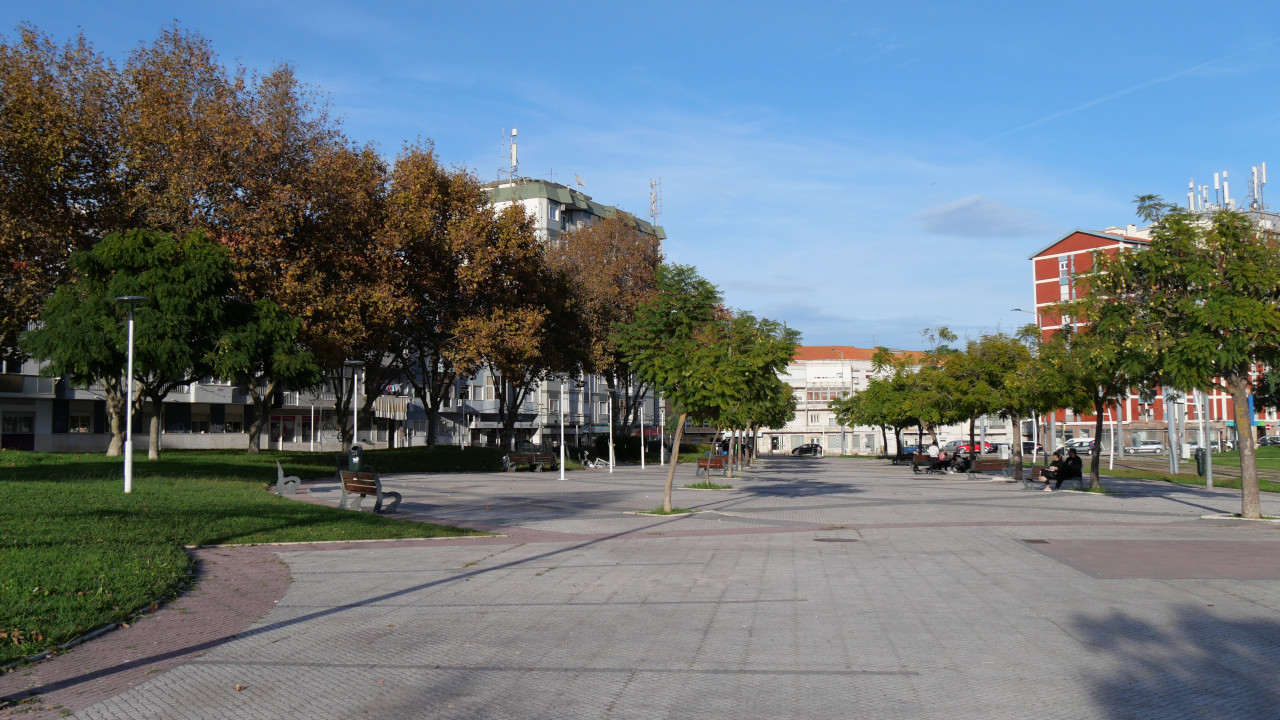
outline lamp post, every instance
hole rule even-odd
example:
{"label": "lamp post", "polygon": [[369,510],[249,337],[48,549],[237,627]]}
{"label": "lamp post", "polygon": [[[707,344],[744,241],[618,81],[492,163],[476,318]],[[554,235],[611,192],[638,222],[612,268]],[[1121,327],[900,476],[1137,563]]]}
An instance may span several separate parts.
{"label": "lamp post", "polygon": [[365,363],[360,360],[348,360],[343,364],[352,367],[353,377],[351,401],[353,416],[353,431],[351,443],[353,445],[357,444],[358,436],[358,388],[357,383],[359,370]]}
{"label": "lamp post", "polygon": [[613,474],[614,464],[613,425],[612,406],[614,395],[613,389],[609,387],[608,394],[608,400],[607,404],[608,414],[608,423],[609,439],[608,443],[609,455],[608,459],[609,465],[609,473]]}
{"label": "lamp post", "polygon": [[559,417],[559,458],[560,480],[564,480],[565,466],[565,442],[566,402],[567,400],[565,390],[568,381],[567,376],[561,380],[560,388]]}
{"label": "lamp post", "polygon": [[[839,348],[834,347],[830,348],[841,356],[841,367],[838,376],[840,379],[841,391],[844,391],[844,378],[843,376],[845,367],[846,359],[842,352]],[[845,423],[841,422],[841,454],[845,454],[848,450],[847,446],[846,429]],[[852,370],[850,367],[850,384],[852,384],[853,376]]]}
{"label": "lamp post", "polygon": [[125,493],[131,493],[132,487],[133,453],[132,442],[132,421],[134,397],[133,367],[134,363],[134,336],[135,332],[134,309],[136,304],[148,302],[148,298],[141,296],[119,296],[114,299],[118,302],[123,302],[128,304],[129,311],[127,337],[127,371],[126,436],[124,444],[124,452],[123,485]]}

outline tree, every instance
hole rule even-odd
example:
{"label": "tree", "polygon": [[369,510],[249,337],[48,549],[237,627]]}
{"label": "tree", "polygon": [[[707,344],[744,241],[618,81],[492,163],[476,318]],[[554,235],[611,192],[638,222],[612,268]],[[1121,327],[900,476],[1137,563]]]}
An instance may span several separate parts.
{"label": "tree", "polygon": [[[125,370],[126,349],[122,333],[112,327],[121,325],[122,308],[113,298],[140,294],[150,301],[135,310],[135,375],[139,400],[151,402],[149,459],[158,459],[163,398],[177,386],[195,381],[211,372],[210,357],[223,328],[223,308],[233,280],[226,251],[196,232],[179,240],[167,233],[137,230],[108,236],[90,250],[73,254],[70,262],[76,274],[72,282],[58,288],[41,315],[41,326],[23,335],[23,347],[34,357],[51,361],[47,372],[67,375],[83,382],[102,381],[109,393]],[[119,454],[118,420],[113,419],[112,453]],[[123,410],[123,401],[108,397],[108,408]]]}
{"label": "tree", "polygon": [[719,363],[711,356],[719,351],[709,349],[708,340],[713,345],[722,340],[723,332],[714,323],[723,319],[722,298],[717,288],[699,275],[693,267],[664,263],[658,269],[655,294],[639,306],[632,322],[618,326],[616,340],[624,356],[634,369],[637,377],[658,389],[677,414],[673,444],[673,458],[666,477],[663,506],[666,511],[671,510],[671,495],[678,450],[689,414],[716,407],[723,391],[718,376]]}
{"label": "tree", "polygon": [[[781,426],[794,417],[794,410],[797,404],[792,391],[779,377],[793,358],[799,342],[799,333],[776,321],[755,318],[750,312],[737,312],[724,319],[725,341],[722,345],[724,352],[719,361],[719,374],[727,383],[722,397],[714,408],[706,408],[698,414],[701,419],[714,420],[722,429],[749,431],[766,421],[773,425]],[[785,410],[791,410],[790,416],[782,417]]]}
{"label": "tree", "polygon": [[474,296],[481,301],[458,323],[448,356],[456,369],[464,375],[472,375],[481,366],[486,366],[496,381],[494,392],[498,405],[504,445],[513,446],[519,410],[531,389],[551,373],[576,373],[581,366],[576,320],[570,309],[570,297],[565,278],[551,271],[531,220],[518,203],[505,207],[487,227],[483,242],[473,246],[476,254],[456,271],[473,287],[485,288]]}
{"label": "tree", "polygon": [[18,334],[27,329],[57,286],[68,279],[70,252],[88,249],[117,224],[119,186],[114,177],[118,146],[116,135],[121,96],[119,78],[112,64],[97,53],[81,34],[60,47],[33,27],[21,25],[16,40],[0,43],[0,183],[4,189],[0,194],[0,360],[18,357]]}
{"label": "tree", "polygon": [[[1078,332],[1065,327],[1041,345],[1037,363],[1040,374],[1041,393],[1053,407],[1091,408],[1095,418],[1094,441],[1090,456],[1090,486],[1095,489],[1100,488],[1101,436],[1105,411],[1127,396],[1132,387],[1147,384],[1153,371],[1149,356],[1134,350],[1123,335],[1106,337],[1123,329],[1112,325],[1101,332],[1092,327]],[[1068,305],[1063,311],[1074,312]]]}
{"label": "tree", "polygon": [[253,454],[259,453],[261,429],[269,414],[271,398],[279,387],[307,388],[317,385],[323,380],[323,374],[313,355],[299,344],[300,323],[272,301],[263,299],[252,303],[244,302],[235,303],[227,309],[227,330],[218,340],[212,358],[214,375],[246,388],[255,409],[254,419],[248,428],[248,452]]}
{"label": "tree", "polygon": [[1153,227],[1147,251],[1096,255],[1094,271],[1087,277],[1090,289],[1085,308],[1092,330],[1105,337],[1122,333],[1133,348],[1153,356],[1163,385],[1182,388],[1224,387],[1232,396],[1240,443],[1242,516],[1257,519],[1261,513],[1255,445],[1248,413],[1248,397],[1252,371],[1280,360],[1280,257],[1274,237],[1257,229],[1246,215],[1228,209],[1205,215],[1180,210],[1167,212]]}
{"label": "tree", "polygon": [[602,375],[610,391],[616,435],[629,436],[649,384],[643,381],[636,382],[632,369],[619,349],[614,334],[615,327],[632,321],[639,306],[653,294],[657,269],[662,260],[661,245],[657,237],[639,230],[633,216],[620,212],[613,216],[563,234],[548,245],[548,257],[553,271],[566,278],[582,335],[585,371]]}

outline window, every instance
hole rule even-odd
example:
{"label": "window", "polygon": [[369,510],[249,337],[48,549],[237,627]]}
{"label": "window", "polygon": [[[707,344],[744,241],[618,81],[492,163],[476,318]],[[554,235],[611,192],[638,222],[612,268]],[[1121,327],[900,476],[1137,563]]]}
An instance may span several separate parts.
{"label": "window", "polygon": [[1058,261],[1059,273],[1060,278],[1066,278],[1069,274],[1069,257],[1060,257]]}
{"label": "window", "polygon": [[68,433],[88,433],[92,431],[92,416],[88,414],[74,414],[68,416]]}
{"label": "window", "polygon": [[5,433],[26,434],[33,434],[34,415],[4,415],[2,421],[0,421],[0,431]]}
{"label": "window", "polygon": [[813,425],[814,424],[820,424],[821,420],[820,419],[820,413],[809,413],[809,424]]}

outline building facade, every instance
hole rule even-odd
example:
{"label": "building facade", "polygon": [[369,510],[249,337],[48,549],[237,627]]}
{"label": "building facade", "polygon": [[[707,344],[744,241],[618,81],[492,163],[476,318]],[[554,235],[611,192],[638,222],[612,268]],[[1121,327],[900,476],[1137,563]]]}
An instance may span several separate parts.
{"label": "building facade", "polygon": [[[781,377],[797,397],[797,410],[793,419],[782,428],[761,430],[756,452],[767,454],[785,454],[804,444],[819,443],[827,454],[863,455],[896,454],[898,450],[892,430],[883,433],[880,427],[841,425],[830,407],[832,401],[864,390],[871,378],[888,376],[886,371],[877,372],[872,359],[876,350],[849,346],[801,346]],[[1009,442],[1012,432],[1007,421],[984,417],[977,421],[977,436],[985,433],[988,443]],[[970,432],[966,423],[936,428],[939,443],[955,440],[967,440]],[[919,430],[910,428],[901,433],[904,446],[920,443]]]}
{"label": "building facade", "polygon": [[[1168,445],[1170,424],[1175,425],[1175,434],[1182,439],[1180,453],[1187,454],[1192,446],[1227,445],[1235,442],[1237,435],[1233,400],[1222,388],[1215,388],[1206,392],[1166,388],[1146,394],[1133,390],[1104,415],[1102,438],[1095,438],[1104,450],[1110,450],[1113,444],[1134,445],[1144,442],[1160,442]],[[1046,339],[1066,326],[1085,328],[1088,323],[1078,318],[1062,317],[1053,310],[1056,304],[1080,298],[1085,291],[1079,277],[1093,270],[1093,253],[1142,252],[1150,241],[1150,229],[1129,225],[1125,228],[1110,227],[1100,231],[1074,230],[1031,256],[1033,297],[1037,325]],[[1034,435],[1044,440],[1046,448],[1059,446],[1072,438],[1092,438],[1096,428],[1096,416],[1089,410],[1062,409],[1024,428],[1024,438],[1029,439]],[[1253,430],[1257,435],[1276,434],[1280,429],[1275,408],[1257,408],[1252,415]],[[1249,215],[1260,228],[1275,228],[1280,216],[1265,211],[1249,211]]]}

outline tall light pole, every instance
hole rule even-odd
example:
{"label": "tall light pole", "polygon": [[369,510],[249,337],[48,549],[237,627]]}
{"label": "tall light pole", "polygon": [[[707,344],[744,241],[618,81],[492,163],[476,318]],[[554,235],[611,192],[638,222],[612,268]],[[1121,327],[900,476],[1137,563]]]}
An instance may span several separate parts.
{"label": "tall light pole", "polygon": [[[839,348],[833,347],[831,349],[840,355],[841,361],[841,367],[838,375],[840,379],[841,389],[843,392],[844,386],[844,372],[846,359],[842,352]],[[841,421],[841,454],[845,454],[848,451],[845,424]],[[850,384],[852,384],[853,376],[851,367],[850,370]]]}
{"label": "tall light pole", "polygon": [[124,302],[128,304],[129,311],[127,337],[127,374],[126,435],[124,446],[124,474],[123,485],[125,493],[131,493],[132,487],[133,456],[132,435],[132,421],[134,398],[133,368],[134,364],[134,309],[136,304],[148,302],[148,298],[141,296],[119,296],[114,299],[118,302]]}
{"label": "tall light pole", "polygon": [[609,465],[609,473],[612,474],[614,467],[613,423],[612,408],[612,403],[614,396],[613,388],[609,388],[608,393],[608,400],[607,404],[608,412],[608,422],[609,438],[608,445],[609,455],[608,459]]}
{"label": "tall light pole", "polygon": [[565,465],[565,441],[566,401],[565,387],[568,381],[567,376],[561,380],[560,389],[559,416],[559,466],[560,472],[559,479],[564,481]]}
{"label": "tall light pole", "polygon": [[353,377],[351,400],[353,419],[353,431],[351,444],[356,446],[358,438],[358,388],[357,383],[359,370],[365,363],[360,360],[348,360],[343,364],[352,367]]}

